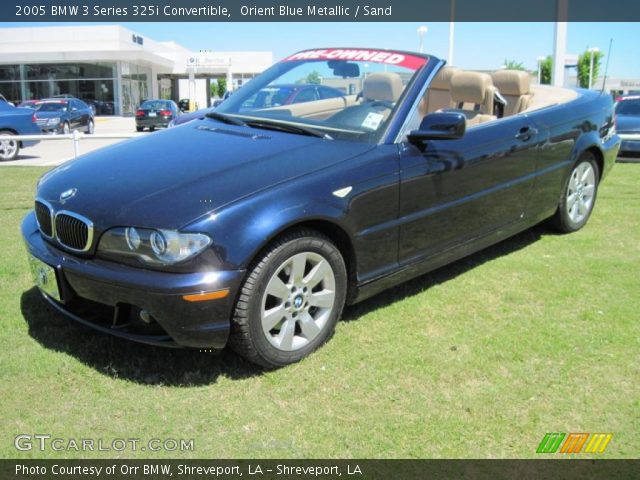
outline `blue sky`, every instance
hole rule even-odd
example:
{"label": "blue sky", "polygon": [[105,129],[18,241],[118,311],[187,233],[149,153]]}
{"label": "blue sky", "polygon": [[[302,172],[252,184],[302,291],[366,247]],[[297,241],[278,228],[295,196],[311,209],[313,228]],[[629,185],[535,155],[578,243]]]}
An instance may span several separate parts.
{"label": "blue sky", "polygon": [[[441,57],[447,57],[449,22],[391,23],[353,23],[122,23],[125,27],[158,41],[173,40],[192,50],[206,49],[215,51],[248,50],[272,50],[276,60],[297,50],[330,46],[360,46],[418,50],[419,40],[415,29],[422,24],[429,28],[424,40],[425,51]],[[454,64],[467,69],[497,69],[508,59],[523,62],[528,69],[536,69],[536,57],[553,53],[554,23],[468,23],[460,22],[455,24],[455,41]],[[628,78],[640,78],[640,56],[637,51],[640,44],[640,23],[569,23],[567,53],[580,53],[590,46],[596,46],[606,52],[611,37],[613,42],[609,70],[609,76]],[[47,25],[73,25],[61,23],[51,24],[0,23],[0,27]]]}

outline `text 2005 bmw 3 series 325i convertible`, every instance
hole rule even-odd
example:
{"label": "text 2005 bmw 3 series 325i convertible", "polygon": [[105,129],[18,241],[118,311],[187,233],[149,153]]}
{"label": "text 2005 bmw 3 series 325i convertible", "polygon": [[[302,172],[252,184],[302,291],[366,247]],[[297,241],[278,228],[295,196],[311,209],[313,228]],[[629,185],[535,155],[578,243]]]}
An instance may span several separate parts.
{"label": "text 2005 bmw 3 series 325i convertible", "polygon": [[[38,182],[34,209],[23,221],[22,230],[35,280],[46,300],[69,317],[107,333],[150,344],[219,350],[227,346],[261,366],[276,367],[296,362],[322,345],[331,335],[344,306],[471,253],[549,218],[561,232],[573,232],[585,225],[594,208],[599,184],[613,164],[621,142],[614,131],[612,98],[598,92],[532,85],[528,73],[504,70],[489,74],[450,68],[433,56],[397,51],[362,49],[320,49],[299,52],[277,63],[203,117],[170,130],[96,151],[48,172]],[[296,102],[281,102],[273,85],[310,85]]]}

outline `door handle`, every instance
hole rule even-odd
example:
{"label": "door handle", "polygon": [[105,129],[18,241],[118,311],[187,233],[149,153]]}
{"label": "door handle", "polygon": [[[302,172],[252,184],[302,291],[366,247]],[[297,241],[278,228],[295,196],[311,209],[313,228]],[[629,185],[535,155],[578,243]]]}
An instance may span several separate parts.
{"label": "door handle", "polygon": [[522,141],[527,141],[538,134],[538,130],[533,127],[528,126],[524,126],[520,130],[515,136],[516,139]]}

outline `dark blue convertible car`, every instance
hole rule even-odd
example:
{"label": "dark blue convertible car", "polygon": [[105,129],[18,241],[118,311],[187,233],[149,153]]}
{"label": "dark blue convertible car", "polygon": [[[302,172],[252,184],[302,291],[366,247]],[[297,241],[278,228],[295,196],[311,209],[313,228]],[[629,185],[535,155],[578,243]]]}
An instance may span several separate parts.
{"label": "dark blue convertible car", "polygon": [[[434,56],[396,51],[361,49],[321,49],[300,52],[284,59],[247,84],[207,116],[150,137],[125,142],[89,154],[46,173],[38,183],[34,209],[23,221],[22,228],[35,280],[48,302],[71,318],[103,332],[149,344],[220,350],[228,345],[248,359],[266,367],[283,366],[302,359],[329,339],[346,303],[355,302],[497,242],[547,219],[563,233],[583,228],[594,208],[599,184],[611,168],[621,143],[614,130],[612,98],[597,92],[533,85],[525,72],[504,70],[491,74],[448,68]],[[344,94],[305,102],[251,108],[257,95],[268,86],[299,83],[311,77]]]}

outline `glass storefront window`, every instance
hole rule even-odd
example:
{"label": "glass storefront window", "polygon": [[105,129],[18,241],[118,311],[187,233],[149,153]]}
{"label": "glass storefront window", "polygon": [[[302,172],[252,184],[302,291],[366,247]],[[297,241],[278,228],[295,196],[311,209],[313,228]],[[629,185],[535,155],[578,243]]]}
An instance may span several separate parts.
{"label": "glass storefront window", "polygon": [[122,76],[121,85],[122,83],[122,114],[133,114],[140,104],[144,101],[150,99],[150,87],[151,69],[133,64],[123,62],[121,66]]}
{"label": "glass storefront window", "polygon": [[68,79],[111,78],[115,77],[115,65],[111,64],[101,64],[75,63],[73,64],[40,64],[26,65],[26,80],[37,80]]}
{"label": "glass storefront window", "polygon": [[118,96],[116,89],[117,63],[70,63],[46,64],[0,65],[0,92],[8,99],[17,104],[24,100],[41,99],[64,94],[72,95],[92,105],[98,115],[115,115]]}

